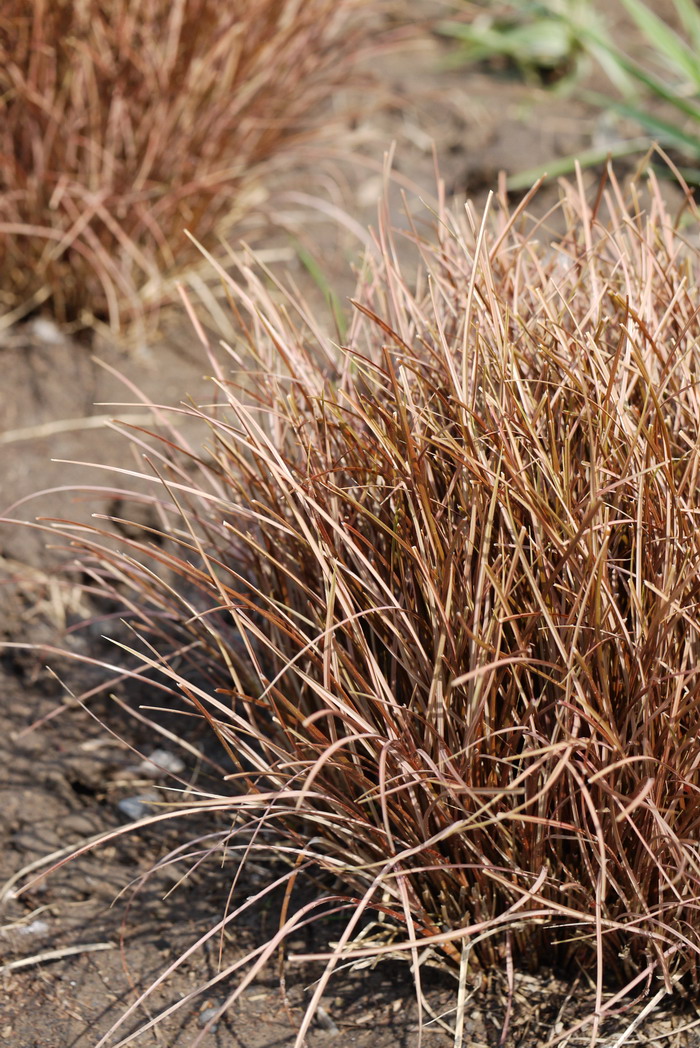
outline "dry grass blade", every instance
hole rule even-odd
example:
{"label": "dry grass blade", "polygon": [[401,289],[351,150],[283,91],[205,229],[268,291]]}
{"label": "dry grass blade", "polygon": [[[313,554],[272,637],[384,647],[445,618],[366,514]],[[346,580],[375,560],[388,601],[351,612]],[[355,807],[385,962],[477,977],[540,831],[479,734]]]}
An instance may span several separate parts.
{"label": "dry grass blade", "polygon": [[[412,960],[415,973],[426,950],[439,950],[459,974],[457,1045],[472,971],[542,958],[588,971],[597,989],[592,1033],[630,989],[658,976],[665,992],[681,977],[696,985],[700,972],[700,784],[700,531],[700,340],[698,251],[667,212],[653,177],[646,191],[621,187],[610,174],[591,208],[579,184],[561,187],[566,234],[551,247],[534,238],[538,227],[500,202],[484,220],[442,209],[432,226],[403,235],[419,260],[415,281],[404,275],[391,229],[384,225],[362,272],[346,345],[339,349],[280,305],[247,259],[228,283],[240,313],[241,343],[218,361],[217,407],[187,408],[208,436],[200,456],[153,433],[148,473],[164,527],[118,545],[100,525],[58,525],[104,597],[122,607],[134,630],[124,651],[187,697],[225,744],[232,767],[221,800],[249,829],[258,826],[267,846],[339,879],[351,915],[330,954],[296,1043],[300,1046],[327,981],[340,963],[391,954]],[[252,961],[255,972],[300,918],[297,913]],[[379,914],[385,941],[364,941],[362,925]]]}
{"label": "dry grass blade", "polygon": [[60,960],[70,956],[74,956],[92,952],[117,949],[114,943],[91,943],[47,951],[0,965],[0,974],[33,966],[56,960]]}

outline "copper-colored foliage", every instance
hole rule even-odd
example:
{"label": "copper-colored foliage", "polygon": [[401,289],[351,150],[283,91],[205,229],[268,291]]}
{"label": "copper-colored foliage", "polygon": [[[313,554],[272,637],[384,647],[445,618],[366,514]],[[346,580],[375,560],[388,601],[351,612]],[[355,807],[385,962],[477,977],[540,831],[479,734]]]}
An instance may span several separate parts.
{"label": "copper-colored foliage", "polygon": [[93,318],[107,319],[114,328],[160,298],[164,281],[197,257],[196,249],[183,233],[186,228],[206,243],[217,226],[246,210],[246,199],[263,165],[308,129],[310,112],[347,71],[345,59],[358,41],[347,27],[347,13],[356,0],[232,0],[144,0],[6,0],[0,16],[0,308],[19,316],[46,301],[59,320],[89,324]]}
{"label": "copper-colored foliage", "polygon": [[[398,268],[389,229],[382,230],[383,250],[366,262],[344,350],[294,322],[248,266],[230,290],[246,323],[240,359],[220,359],[219,407],[199,415],[210,450],[199,462],[154,436],[151,456],[159,456],[151,503],[162,519],[162,544],[132,541],[116,549],[98,530],[74,533],[85,566],[95,565],[105,593],[122,602],[145,642],[144,657],[167,656],[159,672],[212,720],[237,771],[221,793],[249,836],[251,825],[288,832],[289,850],[344,882],[352,915],[329,966],[357,953],[436,948],[454,962],[468,943],[471,964],[498,965],[507,950],[516,958],[571,961],[592,972],[602,1009],[603,977],[698,975],[700,952],[700,801],[700,534],[699,255],[668,216],[657,188],[626,193],[611,179],[593,207],[574,186],[563,189],[564,236],[550,248],[546,232],[502,204],[480,228],[473,214],[443,212],[434,231],[416,239],[420,275],[414,287]],[[394,943],[348,949],[362,913],[376,908],[404,927]],[[229,378],[242,360],[252,373],[236,387]],[[226,829],[226,848],[240,840]]]}

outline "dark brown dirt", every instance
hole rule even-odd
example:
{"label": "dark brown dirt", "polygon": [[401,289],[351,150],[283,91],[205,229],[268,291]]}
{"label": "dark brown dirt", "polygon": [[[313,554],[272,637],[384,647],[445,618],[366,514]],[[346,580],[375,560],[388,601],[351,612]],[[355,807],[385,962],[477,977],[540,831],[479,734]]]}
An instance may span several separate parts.
{"label": "dark brown dirt", "polygon": [[[169,898],[163,898],[185,870],[184,862],[156,873],[136,893],[113,905],[115,898],[181,840],[181,833],[158,828],[119,838],[53,872],[16,899],[11,888],[5,894],[0,931],[3,965],[38,956],[33,966],[1,974],[4,999],[0,999],[0,1043],[24,1048],[92,1045],[159,973],[219,920],[226,907],[229,879],[217,865],[195,874]],[[82,709],[72,708],[37,730],[26,732],[29,726],[54,711],[63,698],[56,680],[29,662],[17,663],[8,658],[1,677],[5,731],[0,746],[0,756],[5,772],[0,789],[0,806],[3,812],[0,881],[4,886],[15,873],[37,860],[101,832],[118,829],[127,821],[117,807],[119,801],[153,787],[138,771],[138,758]],[[325,1007],[346,1034],[342,1043],[407,1045],[413,1019],[406,1016],[405,974],[386,968],[362,979],[369,992],[358,998],[351,980],[340,980]],[[203,1043],[207,1045],[253,1047],[292,1044],[293,1021],[303,997],[303,983],[291,977],[287,1009],[272,974],[250,988]],[[229,981],[188,1004],[163,1024],[159,1037],[147,1033],[141,1044],[191,1045],[210,1009],[221,1003],[230,989]],[[149,1003],[151,1011],[166,1007],[215,973],[218,942],[186,964]],[[251,919],[239,923],[224,945],[224,959],[229,964],[274,932],[275,906],[270,903]],[[260,889],[269,871],[258,863],[239,887],[233,903]],[[130,743],[150,753],[154,741],[127,724]],[[52,960],[44,956],[51,950],[76,948],[75,955]],[[314,1046],[328,1043],[329,1035],[318,1028],[309,1042]],[[64,664],[63,671],[87,687],[86,675]],[[148,1012],[140,1009],[124,1033],[147,1020]],[[126,727],[115,708],[108,719],[111,727]],[[440,1036],[431,1038],[433,1044],[446,1043]],[[197,826],[198,833],[217,828]],[[309,969],[298,974],[313,977]]]}
{"label": "dark brown dirt", "polygon": [[[518,170],[589,145],[600,129],[597,116],[570,101],[480,71],[440,73],[441,48],[427,40],[382,58],[381,87],[390,104],[376,106],[369,95],[354,97],[355,116],[332,148],[318,146],[292,171],[281,172],[269,187],[268,209],[278,221],[278,232],[253,219],[244,233],[303,282],[306,277],[294,251],[299,242],[314,253],[326,270],[330,284],[351,291],[347,262],[359,254],[357,232],[340,233],[326,211],[341,206],[365,228],[372,221],[381,192],[383,153],[396,140],[394,169],[406,184],[429,196],[435,190],[433,141],[448,191],[483,199],[501,169]],[[209,828],[174,826],[118,838],[62,867],[18,897],[9,889],[0,907],[0,1044],[13,1048],[91,1048],[154,978],[225,913],[231,873],[211,862],[166,897],[185,865],[152,874],[135,895],[119,896],[172,848]],[[47,660],[75,692],[89,688],[94,672],[44,652],[7,648],[0,658],[3,729],[0,738],[0,886],[30,864],[93,835],[125,825],[118,802],[152,787],[138,770],[139,757],[109,733],[116,730],[135,749],[149,754],[159,742],[104,697],[88,704],[98,720],[69,701],[59,681],[43,667]],[[79,517],[84,507],[74,485],[112,483],[80,465],[54,464],[50,458],[123,464],[124,442],[116,433],[91,422],[95,415],[143,416],[143,407],[99,407],[99,402],[134,402],[134,395],[91,359],[90,352],[42,321],[3,335],[0,397],[0,509],[30,521],[38,515]],[[76,651],[105,652],[95,637],[92,649],[64,634],[66,623],[80,615],[80,596],[53,576],[54,555],[45,532],[5,524],[0,530],[0,636],[7,642],[73,645]],[[507,980],[499,971],[486,982],[468,1005],[465,1044],[542,1046],[590,1009],[590,987],[582,980],[564,982],[550,972],[514,974],[512,1020],[505,1036]],[[417,1045],[417,1012],[408,967],[392,961],[373,969],[337,975],[324,1006],[337,1032],[315,1025],[308,1045],[395,1048]],[[306,992],[319,970],[288,966],[286,1003],[273,969],[247,989],[240,1000],[201,1041],[208,1048],[291,1048]],[[160,404],[208,396],[202,377],[207,368],[195,335],[180,313],[173,312],[161,340],[138,352],[100,344],[97,352]],[[208,1016],[232,988],[229,980],[186,1004],[137,1043],[192,1046]],[[218,942],[186,963],[121,1030],[124,1035],[216,974]],[[245,955],[275,929],[275,900],[237,928],[222,945],[226,964]],[[676,1046],[700,1044],[695,1032],[671,1033],[696,1017],[655,1011],[643,1034]],[[454,981],[426,968],[426,997],[436,1013],[454,1008]],[[422,1043],[437,1048],[453,1041],[436,1022],[430,1022]],[[242,897],[258,889],[270,870],[258,866],[237,890]],[[605,1031],[610,1046],[632,1019],[621,1015]],[[133,708],[145,699],[135,688],[122,686],[120,694]],[[566,1043],[589,1044],[589,1027]],[[305,292],[322,300],[317,288],[306,279]],[[113,509],[114,495],[105,493],[102,509]],[[52,492],[15,505],[42,488]],[[647,1043],[639,1031],[625,1043]],[[554,198],[548,190],[541,199],[542,209]],[[48,952],[76,950],[51,959]]]}

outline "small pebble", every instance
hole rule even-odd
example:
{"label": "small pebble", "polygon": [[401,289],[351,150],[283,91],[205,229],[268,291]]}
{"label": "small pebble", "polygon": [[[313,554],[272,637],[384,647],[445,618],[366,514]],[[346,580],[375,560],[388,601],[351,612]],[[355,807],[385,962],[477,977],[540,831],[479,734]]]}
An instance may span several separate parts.
{"label": "small pebble", "polygon": [[26,925],[19,925],[14,928],[16,934],[25,935],[39,935],[44,934],[49,931],[49,924],[43,920],[37,919]]}
{"label": "small pebble", "polygon": [[[210,1020],[218,1014],[218,1007],[209,1007],[201,1012],[198,1020],[200,1027],[205,1027]],[[211,1027],[211,1032],[214,1032],[217,1028],[216,1024]]]}
{"label": "small pebble", "polygon": [[33,319],[28,326],[30,327],[33,335],[38,341],[48,345],[61,345],[65,342],[65,338],[60,329],[54,321],[47,317],[40,316]]}
{"label": "small pebble", "polygon": [[149,758],[141,762],[138,769],[142,774],[152,778],[159,778],[169,774],[179,775],[185,768],[184,761],[176,755],[164,749],[156,749],[151,753]]}
{"label": "small pebble", "polygon": [[339,1030],[333,1019],[323,1007],[318,1006],[315,1016],[318,1024],[321,1028],[332,1035],[337,1035]]}
{"label": "small pebble", "polygon": [[7,925],[0,929],[0,934],[4,935],[19,936],[33,936],[46,934],[50,930],[49,925],[45,920],[36,919],[27,924],[19,922],[13,924]]}
{"label": "small pebble", "polygon": [[145,794],[126,798],[119,801],[117,805],[119,812],[131,820],[138,820],[152,813],[153,804],[155,799],[153,795]]}

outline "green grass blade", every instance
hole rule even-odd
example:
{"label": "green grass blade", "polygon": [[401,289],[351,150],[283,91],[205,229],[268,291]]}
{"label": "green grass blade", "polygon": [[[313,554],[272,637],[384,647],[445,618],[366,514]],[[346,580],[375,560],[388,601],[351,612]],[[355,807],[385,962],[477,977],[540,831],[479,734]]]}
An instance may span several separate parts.
{"label": "green grass blade", "polygon": [[[639,65],[620,53],[610,48],[620,66],[631,76],[646,87],[657,97],[669,103],[677,110],[688,116],[700,124],[700,106],[679,95],[676,89],[669,86],[653,74],[648,72]],[[598,103],[605,97],[598,95]],[[604,105],[610,104],[606,98]]]}
{"label": "green grass blade", "polygon": [[675,7],[684,29],[688,35],[690,39],[691,46],[695,52],[700,51],[700,12],[695,4],[694,0],[675,0]]}
{"label": "green grass blade", "polygon": [[344,340],[347,332],[347,319],[341,302],[336,292],[330,284],[314,256],[297,241],[295,249],[300,261],[324,296],[332,312],[341,340]]}
{"label": "green grass blade", "polygon": [[700,60],[694,52],[670,27],[639,0],[622,0],[624,5],[657,54],[665,56],[673,72],[683,74],[700,90]]}
{"label": "green grass blade", "polygon": [[676,124],[650,113],[639,106],[623,102],[612,101],[605,96],[601,96],[591,93],[586,96],[598,104],[638,123],[649,132],[651,136],[657,139],[664,144],[671,145],[693,156],[700,156],[700,135],[685,131]]}
{"label": "green grass blade", "polygon": [[623,142],[616,146],[604,148],[592,148],[576,154],[553,160],[547,163],[510,176],[507,180],[507,190],[517,192],[531,187],[540,177],[556,178],[572,173],[575,169],[577,162],[583,169],[605,163],[609,159],[618,158],[647,150],[650,144],[648,138],[642,137]]}

